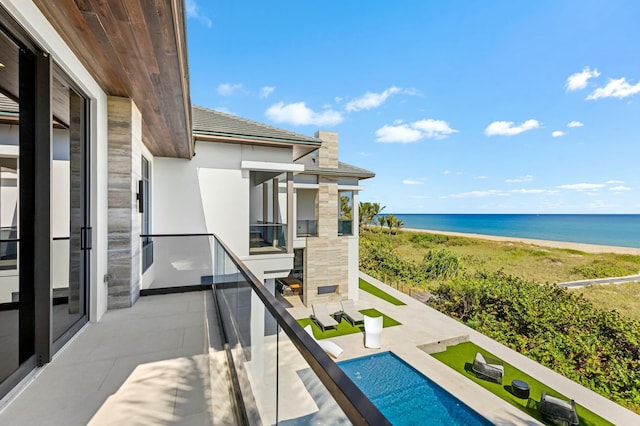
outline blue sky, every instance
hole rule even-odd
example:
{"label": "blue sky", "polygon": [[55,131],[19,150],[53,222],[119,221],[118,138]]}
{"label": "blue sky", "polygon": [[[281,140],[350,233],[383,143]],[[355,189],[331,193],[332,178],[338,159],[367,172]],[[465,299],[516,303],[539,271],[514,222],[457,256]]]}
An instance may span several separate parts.
{"label": "blue sky", "polygon": [[188,36],[192,103],[308,135],[320,129],[339,132],[340,160],[377,172],[376,178],[365,181],[360,200],[379,202],[393,213],[640,213],[640,24],[640,2],[634,1],[399,1],[302,1],[254,2],[187,0]]}

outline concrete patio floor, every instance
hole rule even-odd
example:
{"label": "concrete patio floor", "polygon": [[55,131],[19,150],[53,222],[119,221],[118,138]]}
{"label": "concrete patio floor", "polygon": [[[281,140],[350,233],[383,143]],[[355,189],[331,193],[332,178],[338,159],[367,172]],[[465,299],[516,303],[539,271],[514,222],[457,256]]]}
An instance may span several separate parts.
{"label": "concrete patio floor", "polygon": [[[344,352],[337,361],[344,360],[378,352],[391,351],[441,386],[476,411],[497,425],[535,425],[539,422],[438,361],[419,347],[449,340],[454,344],[457,339],[468,340],[482,347],[526,373],[534,377],[559,392],[571,397],[579,404],[617,425],[640,424],[640,416],[568,379],[443,314],[361,272],[361,277],[381,289],[404,302],[405,306],[396,306],[361,290],[356,305],[359,309],[374,308],[402,323],[402,325],[383,329],[381,350],[364,348],[363,333],[342,336],[330,339],[343,348]],[[297,319],[309,317],[310,309],[295,307],[288,310]],[[328,308],[330,312],[341,310],[339,304],[329,304]]]}
{"label": "concrete patio floor", "polygon": [[[188,425],[235,424],[230,403],[225,353],[222,348],[215,315],[205,315],[215,312],[211,291],[143,297],[132,308],[108,311],[99,323],[89,324],[57,354],[51,363],[38,370],[0,410],[0,425],[47,425],[184,424]],[[365,349],[362,333],[343,336],[332,339],[345,350],[337,361],[390,350],[496,425],[536,425],[541,423],[429,356],[421,347],[442,342],[468,339],[586,407],[615,424],[640,424],[640,416],[600,396],[382,283],[363,274],[366,280],[407,304],[403,306],[395,306],[361,290],[356,305],[359,309],[374,308],[399,321],[402,325],[383,329],[382,349]],[[269,422],[274,419],[274,403],[280,403],[279,419],[292,424],[302,421],[321,424],[329,418],[336,424],[345,422],[339,409],[292,344],[285,344],[287,338],[280,332],[280,344],[274,335],[264,339],[264,353],[271,353],[269,347],[277,345],[281,348],[280,363],[268,361],[256,370],[256,359],[246,365],[262,418]],[[280,370],[280,387],[296,392],[287,392],[279,402],[273,396],[273,371],[279,365],[287,367]],[[307,318],[311,312],[306,307],[296,306],[288,309],[295,318]],[[329,309],[339,310],[339,305],[330,304]]]}
{"label": "concrete patio floor", "polygon": [[35,372],[32,379],[0,412],[0,425],[80,425],[151,424],[158,425],[179,424],[183,425],[234,424],[229,403],[225,359],[216,324],[207,323],[206,309],[212,309],[211,291],[142,297],[132,308],[108,311],[99,323],[86,325],[55,357],[53,361]]}

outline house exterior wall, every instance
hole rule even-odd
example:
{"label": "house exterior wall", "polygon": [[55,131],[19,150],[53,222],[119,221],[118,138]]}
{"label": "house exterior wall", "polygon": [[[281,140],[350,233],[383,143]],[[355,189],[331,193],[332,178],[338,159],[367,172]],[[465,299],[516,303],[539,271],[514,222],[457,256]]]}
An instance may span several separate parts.
{"label": "house exterior wall", "polygon": [[[318,194],[318,237],[307,237],[305,253],[304,274],[304,303],[308,306],[316,302],[335,302],[348,297],[348,238],[338,236],[338,186],[337,179],[333,178],[320,176]],[[318,294],[318,289],[326,286],[336,286],[336,291],[332,293]]]}
{"label": "house exterior wall", "polygon": [[109,144],[108,148],[109,170],[108,188],[109,192],[108,224],[109,234],[108,254],[109,258],[108,271],[110,278],[108,282],[108,308],[131,307],[138,300],[140,287],[140,236],[141,222],[136,195],[138,191],[137,185],[141,177],[142,133],[142,117],[135,103],[130,98],[110,97],[108,101],[108,118]]}
{"label": "house exterior wall", "polygon": [[[292,163],[291,149],[208,142],[196,142],[196,156],[191,160],[167,158],[155,158],[152,188],[153,234],[212,233],[218,235],[231,250],[244,261],[259,279],[287,275],[293,264],[293,254],[249,256],[249,228],[252,218],[250,214],[250,200],[261,200],[261,195],[252,189],[250,178],[250,170],[241,169],[242,161],[254,161],[278,163]],[[160,273],[156,267],[156,274]]]}

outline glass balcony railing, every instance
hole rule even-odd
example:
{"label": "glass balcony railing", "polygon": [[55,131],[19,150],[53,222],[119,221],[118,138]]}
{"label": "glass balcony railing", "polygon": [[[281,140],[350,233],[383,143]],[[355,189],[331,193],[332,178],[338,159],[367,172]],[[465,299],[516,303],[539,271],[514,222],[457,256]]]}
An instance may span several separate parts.
{"label": "glass balcony railing", "polygon": [[317,220],[297,220],[297,231],[296,235],[299,237],[318,236],[317,225]]}
{"label": "glass balcony railing", "polygon": [[182,234],[178,235],[156,234],[141,235],[141,246],[144,270],[141,283],[141,294],[152,294],[156,292],[162,292],[162,289],[190,287],[197,288],[210,285],[213,281],[213,236],[209,234]]}
{"label": "glass balcony railing", "polygon": [[214,297],[218,310],[228,363],[232,366],[232,381],[237,387],[239,410],[244,418],[238,421],[243,424],[364,424],[387,425],[388,421],[373,404],[302,328],[275,297],[217,237],[214,242]]}
{"label": "glass balcony railing", "polygon": [[338,224],[338,235],[353,235],[353,221],[350,219],[339,219]]}
{"label": "glass balcony railing", "polygon": [[286,239],[287,235],[287,224],[252,224],[250,227],[250,239],[249,250],[250,254],[257,254],[280,253],[287,251],[287,243]]}

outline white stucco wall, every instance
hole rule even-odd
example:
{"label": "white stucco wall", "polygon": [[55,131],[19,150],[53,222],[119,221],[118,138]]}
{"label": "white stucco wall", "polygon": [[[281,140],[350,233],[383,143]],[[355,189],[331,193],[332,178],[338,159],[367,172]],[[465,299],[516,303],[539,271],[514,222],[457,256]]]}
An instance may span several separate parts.
{"label": "white stucco wall", "polygon": [[[284,276],[281,271],[288,271],[292,265],[292,255],[279,255],[280,257],[259,260],[262,256],[249,256],[249,227],[251,222],[250,211],[250,200],[259,201],[261,211],[262,203],[261,187],[251,196],[250,170],[241,170],[241,161],[254,161],[280,163],[291,163],[291,150],[289,149],[206,142],[198,142],[196,146],[196,156],[191,160],[160,158],[154,158],[152,189],[152,228],[154,234],[212,233],[218,235],[231,250],[244,261],[259,279],[268,278],[274,269],[279,272],[278,276]],[[161,276],[156,264],[155,275]]]}
{"label": "white stucco wall", "polygon": [[103,279],[107,269],[107,128],[107,96],[31,0],[0,0],[1,4],[30,35],[33,40],[44,50],[50,54],[52,58],[69,76],[90,99],[89,136],[91,147],[91,185],[92,189],[91,210],[91,218],[93,230],[93,249],[91,254],[90,301],[90,319],[97,322],[107,309],[107,289]]}

